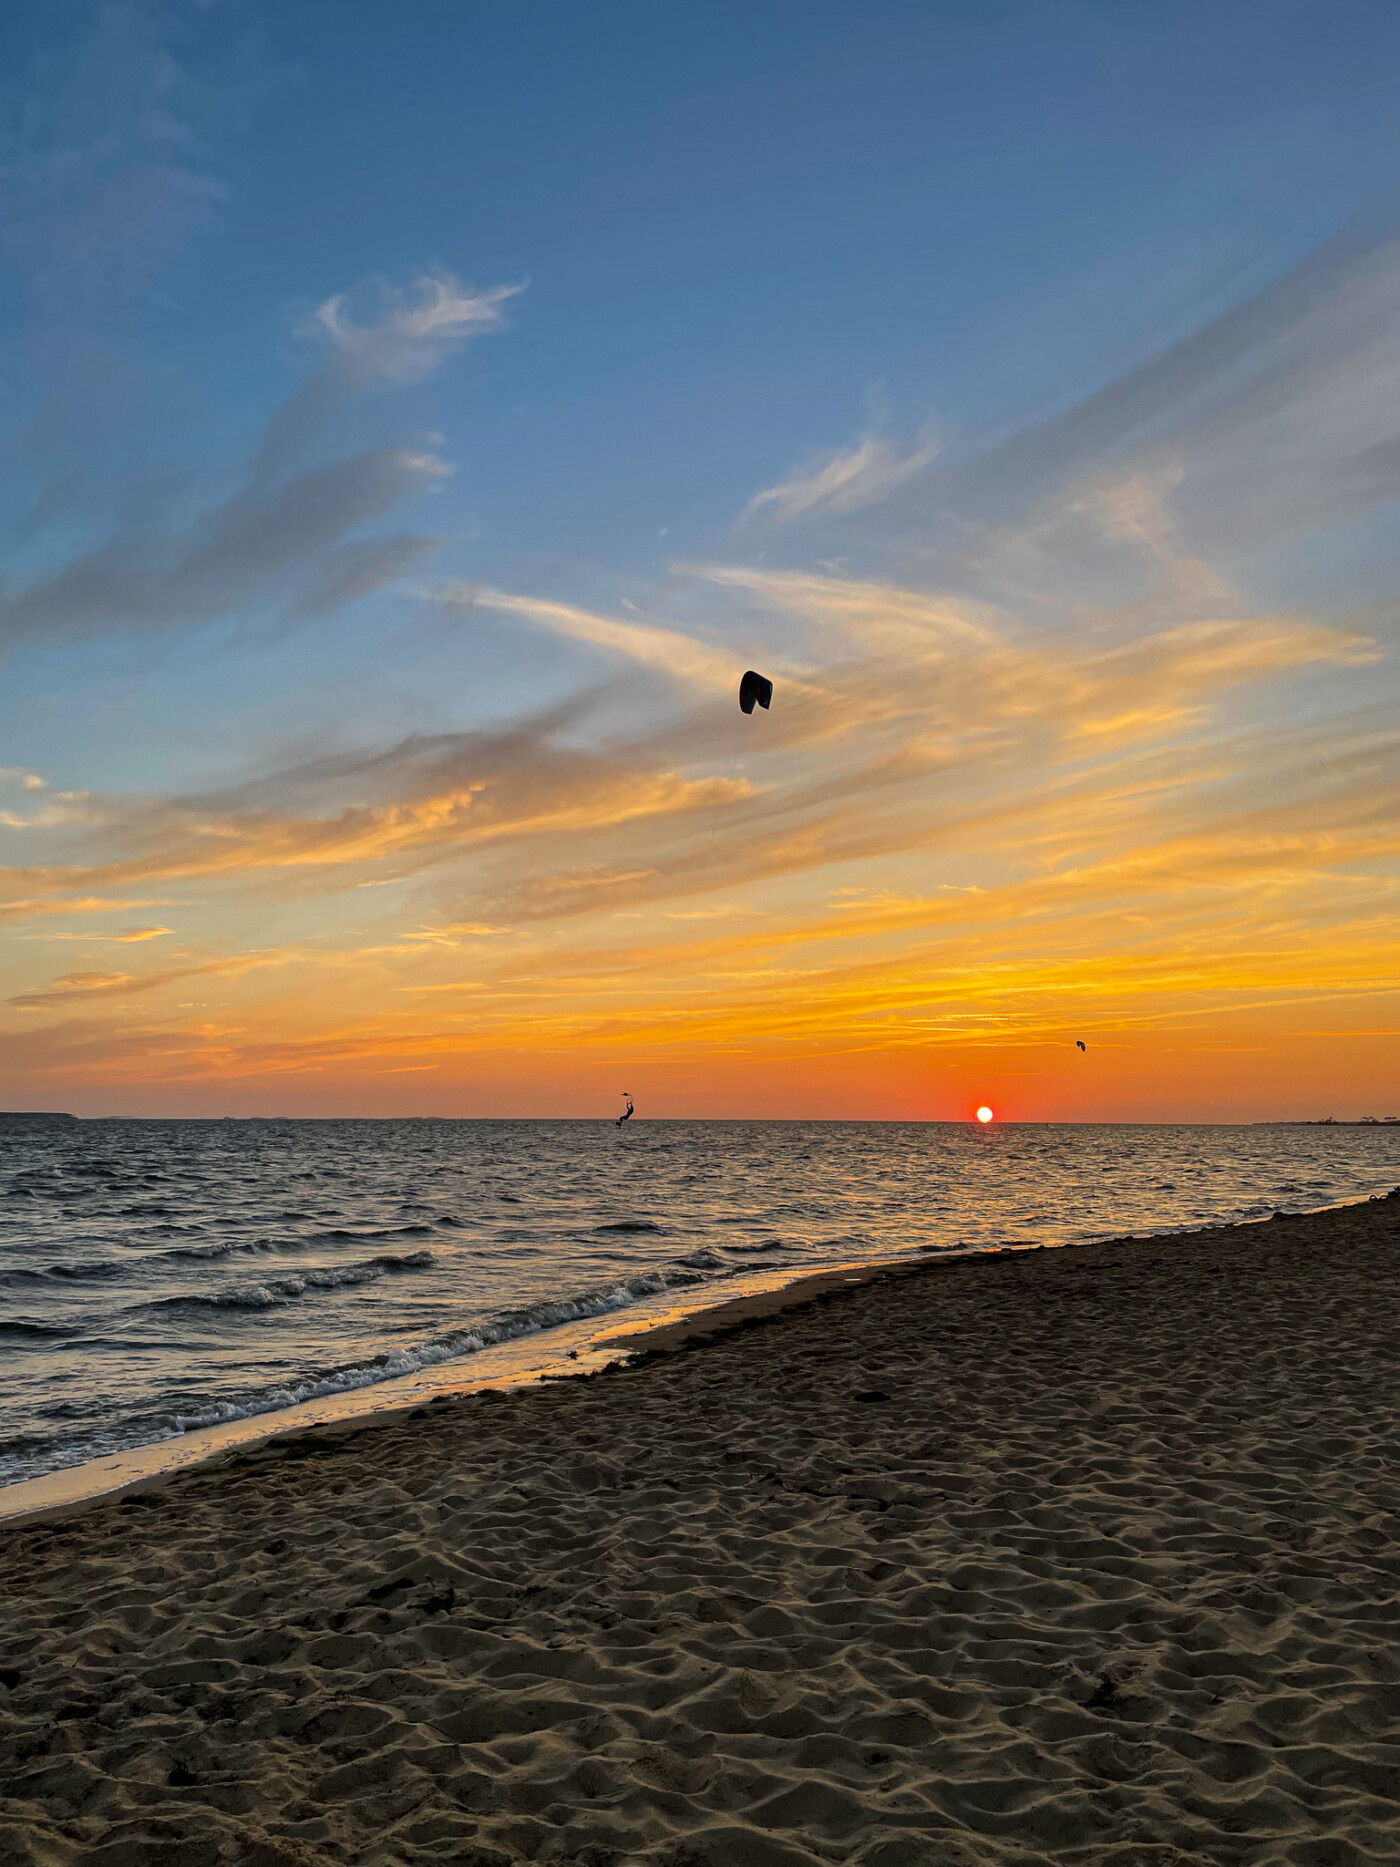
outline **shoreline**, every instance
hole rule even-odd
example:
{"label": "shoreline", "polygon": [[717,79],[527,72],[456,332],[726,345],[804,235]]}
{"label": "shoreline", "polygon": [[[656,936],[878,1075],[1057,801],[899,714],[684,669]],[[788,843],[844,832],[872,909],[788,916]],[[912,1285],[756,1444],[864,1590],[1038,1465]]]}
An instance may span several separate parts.
{"label": "shoreline", "polygon": [[894,1259],[856,1260],[782,1280],[729,1297],[712,1290],[669,1301],[664,1312],[629,1329],[623,1310],[489,1346],[458,1362],[183,1433],[0,1487],[0,1539],[9,1531],[86,1512],[127,1497],[160,1491],[182,1475],[213,1468],[270,1442],[293,1441],[305,1435],[343,1436],[402,1418],[435,1401],[492,1391],[513,1392],[551,1381],[583,1378],[612,1364],[620,1354],[629,1360],[715,1337],[753,1321],[803,1307],[827,1291],[897,1276],[921,1276],[962,1263],[1036,1254],[1117,1249],[1168,1238],[1184,1241],[1373,1204],[1380,1194],[1260,1219],[1055,1245],[1016,1241],[993,1247],[954,1248]]}
{"label": "shoreline", "polygon": [[[182,1476],[214,1468],[272,1442],[290,1442],[306,1436],[342,1437],[402,1418],[433,1402],[489,1392],[519,1392],[546,1382],[580,1379],[616,1362],[623,1340],[603,1333],[616,1328],[628,1312],[619,1310],[488,1346],[454,1363],[183,1433],[0,1487],[0,1539],[10,1530],[80,1514],[133,1495],[160,1491]],[[803,1304],[822,1287],[867,1281],[892,1260],[832,1267],[763,1290],[697,1306],[694,1317],[776,1298],[773,1309]],[[691,1327],[683,1297],[670,1303],[653,1326],[660,1332]],[[651,1333],[645,1326],[632,1330],[627,1340],[641,1343]]]}
{"label": "shoreline", "polygon": [[1389,1859],[1399,1825],[1400,1418],[1393,1398],[1400,1355],[1400,1191],[1318,1213],[1146,1238],[888,1264],[821,1289],[699,1312],[584,1378],[446,1397],[345,1433],[302,1432],[178,1474],[161,1490],[20,1528],[0,1540],[0,1857],[20,1867],[345,1867],[376,1860],[409,1867],[1059,1867],[1305,1867]]}

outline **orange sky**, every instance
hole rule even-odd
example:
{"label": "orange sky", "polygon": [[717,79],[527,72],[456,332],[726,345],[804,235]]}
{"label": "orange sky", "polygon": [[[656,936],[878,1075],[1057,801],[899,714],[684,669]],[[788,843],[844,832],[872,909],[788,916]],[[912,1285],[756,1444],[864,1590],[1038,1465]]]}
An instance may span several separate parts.
{"label": "orange sky", "polygon": [[[1004,1119],[1236,1119],[1397,1112],[1396,821],[1385,720],[1367,694],[1382,649],[1362,631],[1192,599],[1193,620],[1089,615],[1051,641],[991,605],[823,574],[779,574],[722,566],[690,571],[673,609],[715,601],[708,629],[510,597],[511,612],[538,628],[540,649],[581,639],[611,677],[577,703],[503,726],[407,737],[388,747],[327,753],[193,799],[54,793],[38,774],[11,774],[12,819],[65,856],[10,871],[9,1101],[88,1113],[606,1115],[627,1087],[644,1115],[965,1118],[984,1100]],[[751,657],[778,682],[772,712],[741,717],[733,674]],[[447,587],[431,598],[449,616],[508,600]]]}

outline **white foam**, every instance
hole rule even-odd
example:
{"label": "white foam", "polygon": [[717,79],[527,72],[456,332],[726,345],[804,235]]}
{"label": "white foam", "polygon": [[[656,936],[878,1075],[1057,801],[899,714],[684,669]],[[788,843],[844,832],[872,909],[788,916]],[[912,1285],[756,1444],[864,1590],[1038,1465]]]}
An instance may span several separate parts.
{"label": "white foam", "polygon": [[708,1281],[701,1272],[683,1267],[667,1267],[637,1274],[617,1284],[556,1301],[534,1304],[411,1349],[395,1350],[368,1362],[266,1391],[244,1402],[221,1402],[209,1408],[176,1416],[171,1431],[178,1433],[215,1426],[409,1376],[451,1361],[467,1359],[483,1350],[549,1329],[598,1317],[675,1288],[692,1286]]}

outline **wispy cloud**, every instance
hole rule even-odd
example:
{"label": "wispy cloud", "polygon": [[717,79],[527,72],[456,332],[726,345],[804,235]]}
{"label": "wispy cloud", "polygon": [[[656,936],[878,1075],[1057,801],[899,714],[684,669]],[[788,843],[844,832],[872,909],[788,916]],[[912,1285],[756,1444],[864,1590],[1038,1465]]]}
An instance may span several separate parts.
{"label": "wispy cloud", "polygon": [[851,447],[825,454],[785,481],[755,493],[741,515],[741,522],[761,515],[776,523],[791,523],[805,519],[846,514],[877,504],[934,460],[939,448],[930,440],[902,457],[891,443],[868,434]]}
{"label": "wispy cloud", "polygon": [[232,195],[228,159],[254,104],[275,80],[271,73],[235,80],[192,69],[183,56],[189,43],[164,8],[131,4],[96,8],[70,59],[47,51],[28,72],[11,74],[22,85],[24,108],[15,111],[5,169],[7,209],[0,231],[0,249],[36,313],[59,331],[99,320],[108,327],[167,281],[176,262]]}
{"label": "wispy cloud", "polygon": [[[60,894],[52,896],[0,900],[0,921],[18,921],[36,919],[52,920],[72,915],[86,915],[126,912],[172,905],[168,898],[115,899],[87,896],[69,896]],[[12,880],[12,872],[0,871],[0,884],[7,886]]]}
{"label": "wispy cloud", "polygon": [[430,600],[449,608],[469,610],[479,607],[499,613],[521,617],[537,627],[678,680],[719,693],[738,686],[733,654],[672,629],[608,617],[575,605],[458,582],[447,582],[426,593]]}
{"label": "wispy cloud", "polygon": [[142,944],[151,940],[169,936],[173,930],[164,926],[145,926],[126,929],[114,934],[101,934],[90,931],[47,930],[42,933],[22,937],[51,940],[80,942],[84,944]]}
{"label": "wispy cloud", "polygon": [[70,1010],[75,1004],[147,994],[195,977],[238,976],[283,962],[287,955],[256,952],[222,957],[190,965],[175,965],[138,974],[81,969],[57,976],[47,988],[14,994],[7,1002],[23,1010],[48,1009]]}
{"label": "wispy cloud", "polygon": [[[1365,668],[1378,658],[1378,645],[1361,634],[1288,618],[1248,617],[1179,624],[1122,643],[1095,630],[1055,642],[966,614],[952,599],[836,579],[715,572],[715,579],[811,621],[813,649],[835,627],[835,655],[800,701],[779,702],[757,737],[730,707],[711,711],[710,687],[733,680],[729,659],[679,634],[493,592],[490,599],[674,674],[676,657],[702,690],[697,711],[626,736],[579,744],[590,710],[577,702],[501,731],[411,737],[392,745],[289,767],[222,792],[158,804],[104,797],[88,806],[86,861],[16,868],[9,879],[20,902],[110,899],[109,892],[189,881],[244,886],[251,878],[301,896],[394,877],[471,875],[476,893],[452,918],[475,926],[535,922],[822,870],[880,852],[958,848],[966,835],[1010,834],[1024,861],[1048,819],[1087,837],[1105,798],[1124,796],[1140,824],[1151,805],[1141,760],[1158,759],[1152,784],[1205,790],[1226,748],[1209,735],[1231,693],[1304,670]],[[1190,780],[1168,745],[1195,741]]]}
{"label": "wispy cloud", "polygon": [[1393,336],[1400,299],[1400,238],[1393,224],[1358,224],[1331,239],[1289,271],[1159,354],[1046,419],[1030,424],[982,451],[934,461],[884,501],[870,524],[886,538],[922,536],[927,546],[956,549],[985,528],[1018,524],[1039,509],[1069,510],[1083,488],[1106,483],[1170,486],[1176,526],[1188,555],[1218,561],[1273,541],[1311,534],[1347,515],[1372,509],[1396,497],[1400,455],[1400,364]]}
{"label": "wispy cloud", "polygon": [[605,833],[649,819],[676,818],[718,807],[748,794],[747,781],[723,775],[685,776],[666,766],[660,746],[586,750],[560,744],[559,732],[574,716],[571,708],[501,733],[441,735],[289,769],[226,793],[157,804],[104,800],[105,827],[95,839],[111,851],[109,859],[70,866],[23,867],[8,871],[8,883],[29,911],[38,901],[100,898],[94,891],[144,881],[232,880],[261,874],[305,893],[357,881],[372,873],[413,874],[468,855]]}
{"label": "wispy cloud", "polygon": [[938,648],[946,640],[988,647],[1009,625],[1005,612],[971,598],[945,591],[909,589],[893,584],[843,578],[818,572],[772,571],[741,565],[706,564],[686,567],[696,576],[728,588],[744,591],[770,607],[801,618],[806,624],[838,630],[858,646],[916,654]]}
{"label": "wispy cloud", "polygon": [[387,560],[371,555],[385,546],[360,547],[347,583],[346,540],[452,470],[432,451],[386,448],[360,454],[271,487],[252,482],[180,531],[121,534],[26,590],[0,600],[0,642],[77,641],[115,632],[141,633],[210,622],[292,600],[324,607],[339,583],[348,595],[360,594],[402,569],[409,555],[400,539],[392,541]]}
{"label": "wispy cloud", "polygon": [[468,288],[443,269],[422,274],[407,287],[395,287],[382,279],[370,280],[353,291],[336,294],[318,306],[304,328],[322,334],[361,378],[401,386],[422,381],[467,340],[504,324],[504,305],[524,289],[521,285],[500,286],[481,291]]}
{"label": "wispy cloud", "polygon": [[379,306],[375,322],[355,323],[345,293],[325,302],[313,321],[335,356],[273,415],[239,489],[195,512],[120,524],[104,540],[26,587],[0,595],[0,644],[83,640],[112,633],[147,633],[237,618],[314,615],[360,599],[407,572],[440,543],[436,537],[374,530],[393,511],[450,476],[454,469],[433,444],[387,445],[313,465],[304,457],[336,405],[352,392],[377,384],[394,388],[424,380],[470,337],[501,325],[501,306],[518,286],[471,294],[445,273],[425,276],[401,292],[377,281],[371,294]]}

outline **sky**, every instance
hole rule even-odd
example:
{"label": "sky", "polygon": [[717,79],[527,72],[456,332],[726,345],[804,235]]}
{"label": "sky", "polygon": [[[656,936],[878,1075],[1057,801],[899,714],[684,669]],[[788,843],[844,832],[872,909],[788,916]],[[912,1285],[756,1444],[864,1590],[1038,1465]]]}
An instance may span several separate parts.
{"label": "sky", "polygon": [[[21,0],[9,23],[0,150],[0,859],[4,864],[3,1103],[116,1115],[611,1116],[660,1116],[934,1120],[1229,1121],[1400,1113],[1400,116],[1400,10],[1380,0],[823,3],[513,5]],[[741,715],[737,679],[750,666],[775,681],[772,709]]]}

